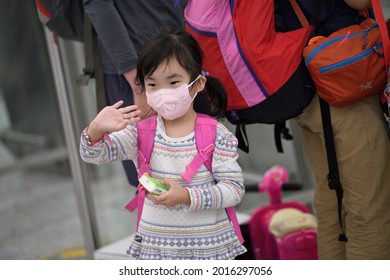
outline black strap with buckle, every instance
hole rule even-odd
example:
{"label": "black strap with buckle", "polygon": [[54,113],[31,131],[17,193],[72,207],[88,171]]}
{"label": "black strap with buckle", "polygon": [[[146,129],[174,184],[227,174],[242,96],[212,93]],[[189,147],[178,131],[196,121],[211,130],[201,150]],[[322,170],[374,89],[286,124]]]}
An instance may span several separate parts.
{"label": "black strap with buckle", "polygon": [[335,190],[336,192],[338,208],[338,218],[341,231],[338,240],[342,242],[347,242],[348,238],[344,232],[342,224],[342,208],[343,190],[342,185],[340,181],[337,159],[333,135],[333,131],[331,122],[331,118],[329,104],[321,98],[320,99],[321,115],[322,119],[324,136],[325,140],[326,151],[328,162],[329,173],[328,174],[328,185],[331,190]]}

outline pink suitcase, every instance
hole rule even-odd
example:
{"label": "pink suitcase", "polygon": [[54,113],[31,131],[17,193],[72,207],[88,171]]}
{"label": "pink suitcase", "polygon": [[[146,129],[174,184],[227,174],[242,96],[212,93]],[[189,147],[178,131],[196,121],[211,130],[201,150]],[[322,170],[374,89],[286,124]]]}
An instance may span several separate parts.
{"label": "pink suitcase", "polygon": [[[263,260],[293,259],[297,260],[310,259],[317,259],[317,234],[316,227],[313,223],[314,216],[310,214],[310,209],[304,204],[298,201],[282,202],[282,185],[288,181],[288,172],[283,166],[274,166],[266,172],[262,180],[258,186],[258,190],[262,192],[267,192],[270,200],[270,204],[259,208],[253,212],[249,221],[249,233],[251,241],[250,248],[254,259]],[[269,228],[271,220],[273,221],[274,233]],[[291,214],[285,219],[282,217],[286,213]],[[282,234],[284,236],[276,236],[274,232]],[[273,219],[276,213],[279,220]],[[290,216],[293,211],[294,216]]]}

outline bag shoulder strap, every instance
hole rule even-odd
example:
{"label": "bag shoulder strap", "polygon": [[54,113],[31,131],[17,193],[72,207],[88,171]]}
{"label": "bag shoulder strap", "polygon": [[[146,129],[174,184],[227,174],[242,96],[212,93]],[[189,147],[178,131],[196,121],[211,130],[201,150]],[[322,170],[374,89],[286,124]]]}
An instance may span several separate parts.
{"label": "bag shoulder strap", "polygon": [[328,175],[328,185],[330,189],[336,191],[338,210],[338,218],[341,231],[338,238],[339,241],[347,242],[347,237],[343,230],[342,223],[342,207],[343,189],[341,184],[340,179],[337,160],[337,156],[335,148],[331,118],[329,104],[321,98],[319,98],[320,100],[321,115],[322,119],[324,136],[325,142],[328,165],[329,172]]}
{"label": "bag shoulder strap", "polygon": [[186,166],[186,170],[180,175],[185,181],[190,182],[195,174],[203,163],[209,171],[212,172],[212,155],[214,151],[215,147],[216,134],[216,130],[217,120],[207,115],[198,113],[197,115],[195,127],[195,140],[198,153],[190,163]]}
{"label": "bag shoulder strap", "polygon": [[[322,22],[328,19],[333,14],[335,6],[335,0],[322,0],[312,1],[314,2],[312,11],[309,20],[307,19],[297,1],[298,0],[289,0],[291,6],[293,10],[299,21],[303,27],[309,25],[311,25],[315,27],[319,26],[321,22]],[[327,14],[325,19],[322,19],[320,23],[320,16],[321,12],[321,11],[324,5],[325,5]]]}
{"label": "bag shoulder strap", "polygon": [[[197,149],[200,152],[205,150],[209,150],[212,145],[213,149],[214,151],[215,146],[217,126],[217,120],[207,115],[198,113],[196,123],[195,129],[195,133]],[[204,164],[211,173],[212,170],[212,152],[206,160]]]}
{"label": "bag shoulder strap", "polygon": [[140,178],[146,171],[150,176],[149,164],[154,144],[154,139],[156,131],[157,123],[157,116],[152,116],[148,118],[137,123],[138,137],[138,168],[139,170],[138,175]]}
{"label": "bag shoulder strap", "polygon": [[385,61],[386,69],[389,69],[390,59],[390,40],[389,36],[390,34],[384,17],[382,7],[381,9],[381,4],[380,0],[372,0],[372,7],[374,11],[375,17],[378,24],[381,35],[383,46]]}
{"label": "bag shoulder strap", "polygon": [[299,5],[296,0],[289,0],[290,4],[294,11],[302,26],[306,26],[310,24],[309,23],[306,17],[302,11]]}
{"label": "bag shoulder strap", "polygon": [[[149,164],[154,144],[154,137],[156,132],[157,122],[157,116],[152,116],[147,119],[141,121],[137,123],[138,139],[138,177],[140,178],[145,172],[150,175]],[[144,201],[146,194],[146,190],[139,185],[137,195],[124,207],[131,212],[138,208],[136,227],[138,229],[139,222],[142,214]]]}

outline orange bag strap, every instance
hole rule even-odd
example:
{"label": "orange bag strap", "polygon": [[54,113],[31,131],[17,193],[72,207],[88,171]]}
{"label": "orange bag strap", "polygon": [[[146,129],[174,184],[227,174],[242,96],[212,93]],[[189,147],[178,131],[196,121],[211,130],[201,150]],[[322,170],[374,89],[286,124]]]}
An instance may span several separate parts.
{"label": "orange bag strap", "polygon": [[300,22],[302,26],[306,26],[310,24],[309,23],[306,17],[302,11],[299,5],[296,0],[289,0],[290,4],[292,7]]}

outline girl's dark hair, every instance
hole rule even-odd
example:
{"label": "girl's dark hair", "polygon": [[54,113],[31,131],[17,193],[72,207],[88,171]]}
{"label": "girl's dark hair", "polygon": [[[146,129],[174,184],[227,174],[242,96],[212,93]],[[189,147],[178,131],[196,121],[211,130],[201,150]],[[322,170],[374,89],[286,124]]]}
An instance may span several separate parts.
{"label": "girl's dark hair", "polygon": [[[198,77],[202,72],[203,53],[195,39],[189,34],[183,31],[177,30],[162,30],[148,41],[139,55],[137,63],[137,70],[136,83],[142,87],[142,90],[145,90],[145,77],[150,75],[163,63],[165,63],[171,59],[176,59],[180,65],[190,73],[191,81]],[[207,81],[204,90],[196,96],[194,103],[194,108],[196,112],[207,114],[219,118],[224,117],[227,104],[227,99],[226,92],[219,80],[211,76],[207,76]]]}

